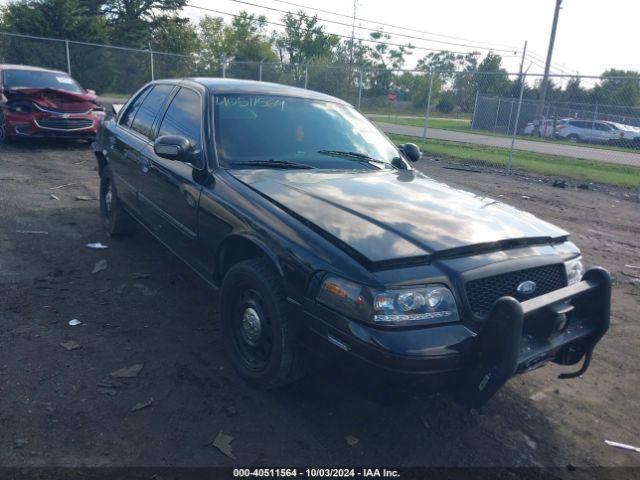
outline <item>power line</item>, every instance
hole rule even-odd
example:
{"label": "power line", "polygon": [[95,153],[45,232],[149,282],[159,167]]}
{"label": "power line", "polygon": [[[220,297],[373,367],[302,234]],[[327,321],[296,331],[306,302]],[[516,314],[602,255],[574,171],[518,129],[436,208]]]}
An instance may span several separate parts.
{"label": "power line", "polygon": [[[507,51],[512,51],[520,48],[509,45],[481,41],[460,37],[442,34],[428,31],[409,28],[405,26],[401,26],[364,18],[356,17],[356,20],[388,27],[397,28],[408,31],[437,36],[450,39],[471,42],[482,43],[488,45],[492,45],[507,49]],[[301,8],[305,8],[324,13],[347,18],[351,18],[351,16],[317,8],[310,6],[284,0],[273,0],[273,1]]]}
{"label": "power line", "polygon": [[[509,49],[486,47],[464,43],[454,42],[444,40],[440,40],[432,38],[421,37],[395,32],[385,32],[393,35],[410,39],[430,42],[435,43],[439,43],[461,47],[465,47],[480,50],[489,50],[507,52],[517,54],[517,49]],[[300,14],[284,10],[251,2],[244,0],[228,0],[232,2],[273,11],[286,14]],[[380,30],[356,25],[353,23],[346,23],[317,17],[317,19],[321,21],[355,29],[375,32]],[[349,17],[354,21],[358,19],[356,16]]]}
{"label": "power line", "polygon": [[[206,7],[198,6],[187,2],[186,6],[193,8],[223,15],[227,15],[236,18],[240,18],[240,15],[222,11]],[[408,47],[405,45],[386,41],[384,42],[358,37],[354,37],[354,40],[370,43],[384,45],[400,47]],[[412,49],[439,52],[443,50],[441,49],[433,48],[411,45]],[[344,35],[328,32],[325,33],[336,37],[350,40],[351,36]],[[267,20],[265,23],[282,27],[286,27],[284,23],[275,22]],[[452,51],[448,50],[449,52],[459,54],[467,54],[473,52],[465,51]],[[303,29],[303,31],[310,31],[310,29]],[[514,52],[515,55],[518,52]]]}

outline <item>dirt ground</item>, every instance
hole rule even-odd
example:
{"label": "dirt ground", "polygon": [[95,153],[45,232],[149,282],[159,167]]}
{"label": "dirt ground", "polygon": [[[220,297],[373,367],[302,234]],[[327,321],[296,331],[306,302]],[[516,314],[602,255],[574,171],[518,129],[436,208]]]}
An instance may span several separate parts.
{"label": "dirt ground", "polygon": [[[640,445],[640,347],[639,332],[640,270],[624,266],[640,266],[640,204],[618,191],[612,193],[554,188],[538,179],[483,172],[460,172],[439,161],[423,160],[417,165],[434,178],[491,196],[533,213],[572,232],[587,264],[600,264],[611,270],[615,280],[611,329],[596,350],[590,370],[581,379],[557,380],[562,367],[550,366],[512,380],[481,412],[467,412],[444,395],[428,395],[418,392],[392,402],[375,401],[329,371],[316,370],[301,382],[276,392],[256,391],[238,378],[223,355],[220,328],[216,314],[216,294],[149,235],[141,231],[130,239],[114,241],[104,235],[98,218],[98,180],[92,153],[87,145],[38,143],[0,146],[0,466],[200,466],[204,465],[281,466],[295,465],[456,466],[640,466],[640,454],[607,447],[605,439]],[[231,436],[235,461],[210,445],[220,430]],[[138,364],[144,365],[137,377],[114,380],[109,373]],[[101,241],[110,248],[92,251],[84,244]],[[96,262],[107,260],[107,269],[92,274]],[[75,341],[81,347],[68,351],[60,343]],[[69,326],[71,319],[80,320],[81,325]]]}

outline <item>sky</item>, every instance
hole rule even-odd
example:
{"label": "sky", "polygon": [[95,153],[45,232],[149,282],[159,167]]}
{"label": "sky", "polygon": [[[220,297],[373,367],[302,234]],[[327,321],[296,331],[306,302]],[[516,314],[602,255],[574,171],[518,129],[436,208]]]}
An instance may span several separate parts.
{"label": "sky", "polygon": [[[528,40],[528,51],[536,57],[526,60],[525,69],[531,62],[530,73],[542,73],[550,36],[555,0],[357,0],[356,17],[375,22],[356,21],[356,26],[376,29],[376,21],[405,27],[401,28],[383,27],[386,31],[419,37],[487,47],[496,44],[518,49],[518,54],[507,52],[496,52],[504,56],[504,65],[509,71],[518,72],[523,41]],[[640,56],[637,52],[637,31],[640,14],[640,0],[563,0],[554,50],[552,72],[588,75],[596,75],[609,68],[640,69]],[[351,19],[331,14],[314,11],[314,7],[338,14],[353,16],[353,0],[287,0],[304,6],[308,13],[317,13],[319,18],[350,24]],[[190,4],[235,14],[243,10],[266,15],[270,21],[279,22],[283,13],[229,0],[189,0]],[[401,37],[393,34],[392,43],[410,42],[418,47],[467,51],[471,48]],[[245,0],[249,3],[284,10],[298,10],[295,6],[275,0]],[[325,22],[327,31],[348,36],[352,33],[350,27]],[[409,68],[429,51],[416,49],[407,62]],[[208,12],[193,8],[186,8],[186,15],[195,20]],[[356,37],[368,37],[368,31],[356,29]],[[440,37],[433,34],[464,38],[470,41]],[[279,29],[278,25],[270,25],[269,29]],[[413,30],[427,31],[434,34],[420,33]]]}
{"label": "sky", "polygon": [[[357,0],[356,17],[372,21],[356,20],[356,26],[376,29],[381,22],[404,28],[382,27],[389,33],[396,33],[429,39],[406,38],[393,34],[391,42],[400,43],[410,42],[417,47],[469,51],[474,48],[435,42],[434,40],[443,40],[482,47],[507,47],[507,51],[495,51],[503,56],[503,65],[511,72],[518,72],[520,55],[525,39],[531,55],[524,64],[530,73],[542,73],[549,40],[555,0]],[[640,70],[640,55],[637,51],[637,24],[640,17],[640,0],[563,0],[553,58],[552,73],[567,74],[597,75],[609,68],[633,69]],[[243,10],[267,16],[269,21],[280,23],[283,13],[266,8],[296,11],[300,8],[289,3],[304,5],[303,10],[310,14],[317,13],[320,19],[352,24],[350,19],[338,15],[353,16],[353,0],[188,0],[189,4],[234,14]],[[232,17],[188,7],[182,14],[195,21],[207,14],[229,18]],[[327,32],[350,36],[351,27],[324,22]],[[410,68],[429,51],[416,48],[407,61],[406,67]],[[368,38],[369,31],[355,28],[355,37]],[[282,28],[275,25],[269,25],[269,30]],[[0,5],[5,4],[10,0],[0,0]],[[314,8],[334,13],[317,12]],[[447,38],[458,37],[465,40]]]}

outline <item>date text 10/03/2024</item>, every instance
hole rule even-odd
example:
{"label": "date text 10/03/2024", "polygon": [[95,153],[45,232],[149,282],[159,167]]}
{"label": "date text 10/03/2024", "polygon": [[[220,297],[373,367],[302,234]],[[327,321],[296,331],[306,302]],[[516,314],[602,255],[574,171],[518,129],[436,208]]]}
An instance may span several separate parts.
{"label": "date text 10/03/2024", "polygon": [[287,477],[291,478],[298,477],[321,478],[397,478],[401,476],[397,470],[373,468],[354,469],[328,468],[309,468],[305,469],[285,468],[244,469],[243,469],[233,469],[233,474],[234,478],[250,477],[278,478]]}

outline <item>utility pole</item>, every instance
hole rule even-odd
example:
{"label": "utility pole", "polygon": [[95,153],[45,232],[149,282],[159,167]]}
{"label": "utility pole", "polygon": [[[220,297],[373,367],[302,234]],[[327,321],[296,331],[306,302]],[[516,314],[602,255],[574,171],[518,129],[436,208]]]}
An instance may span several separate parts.
{"label": "utility pole", "polygon": [[357,4],[358,0],[353,0],[353,10],[352,25],[352,29],[350,43],[350,49],[349,72],[349,82],[351,82],[351,78],[352,68],[354,56],[354,48],[355,26],[357,8]]}
{"label": "utility pole", "polygon": [[548,85],[548,79],[549,73],[553,52],[560,9],[561,9],[562,0],[556,0],[554,15],[545,66],[545,69],[541,87],[541,91],[540,100],[537,111],[537,117],[539,121],[538,128],[538,132],[540,129],[541,121],[541,117],[543,113],[545,104]]}

